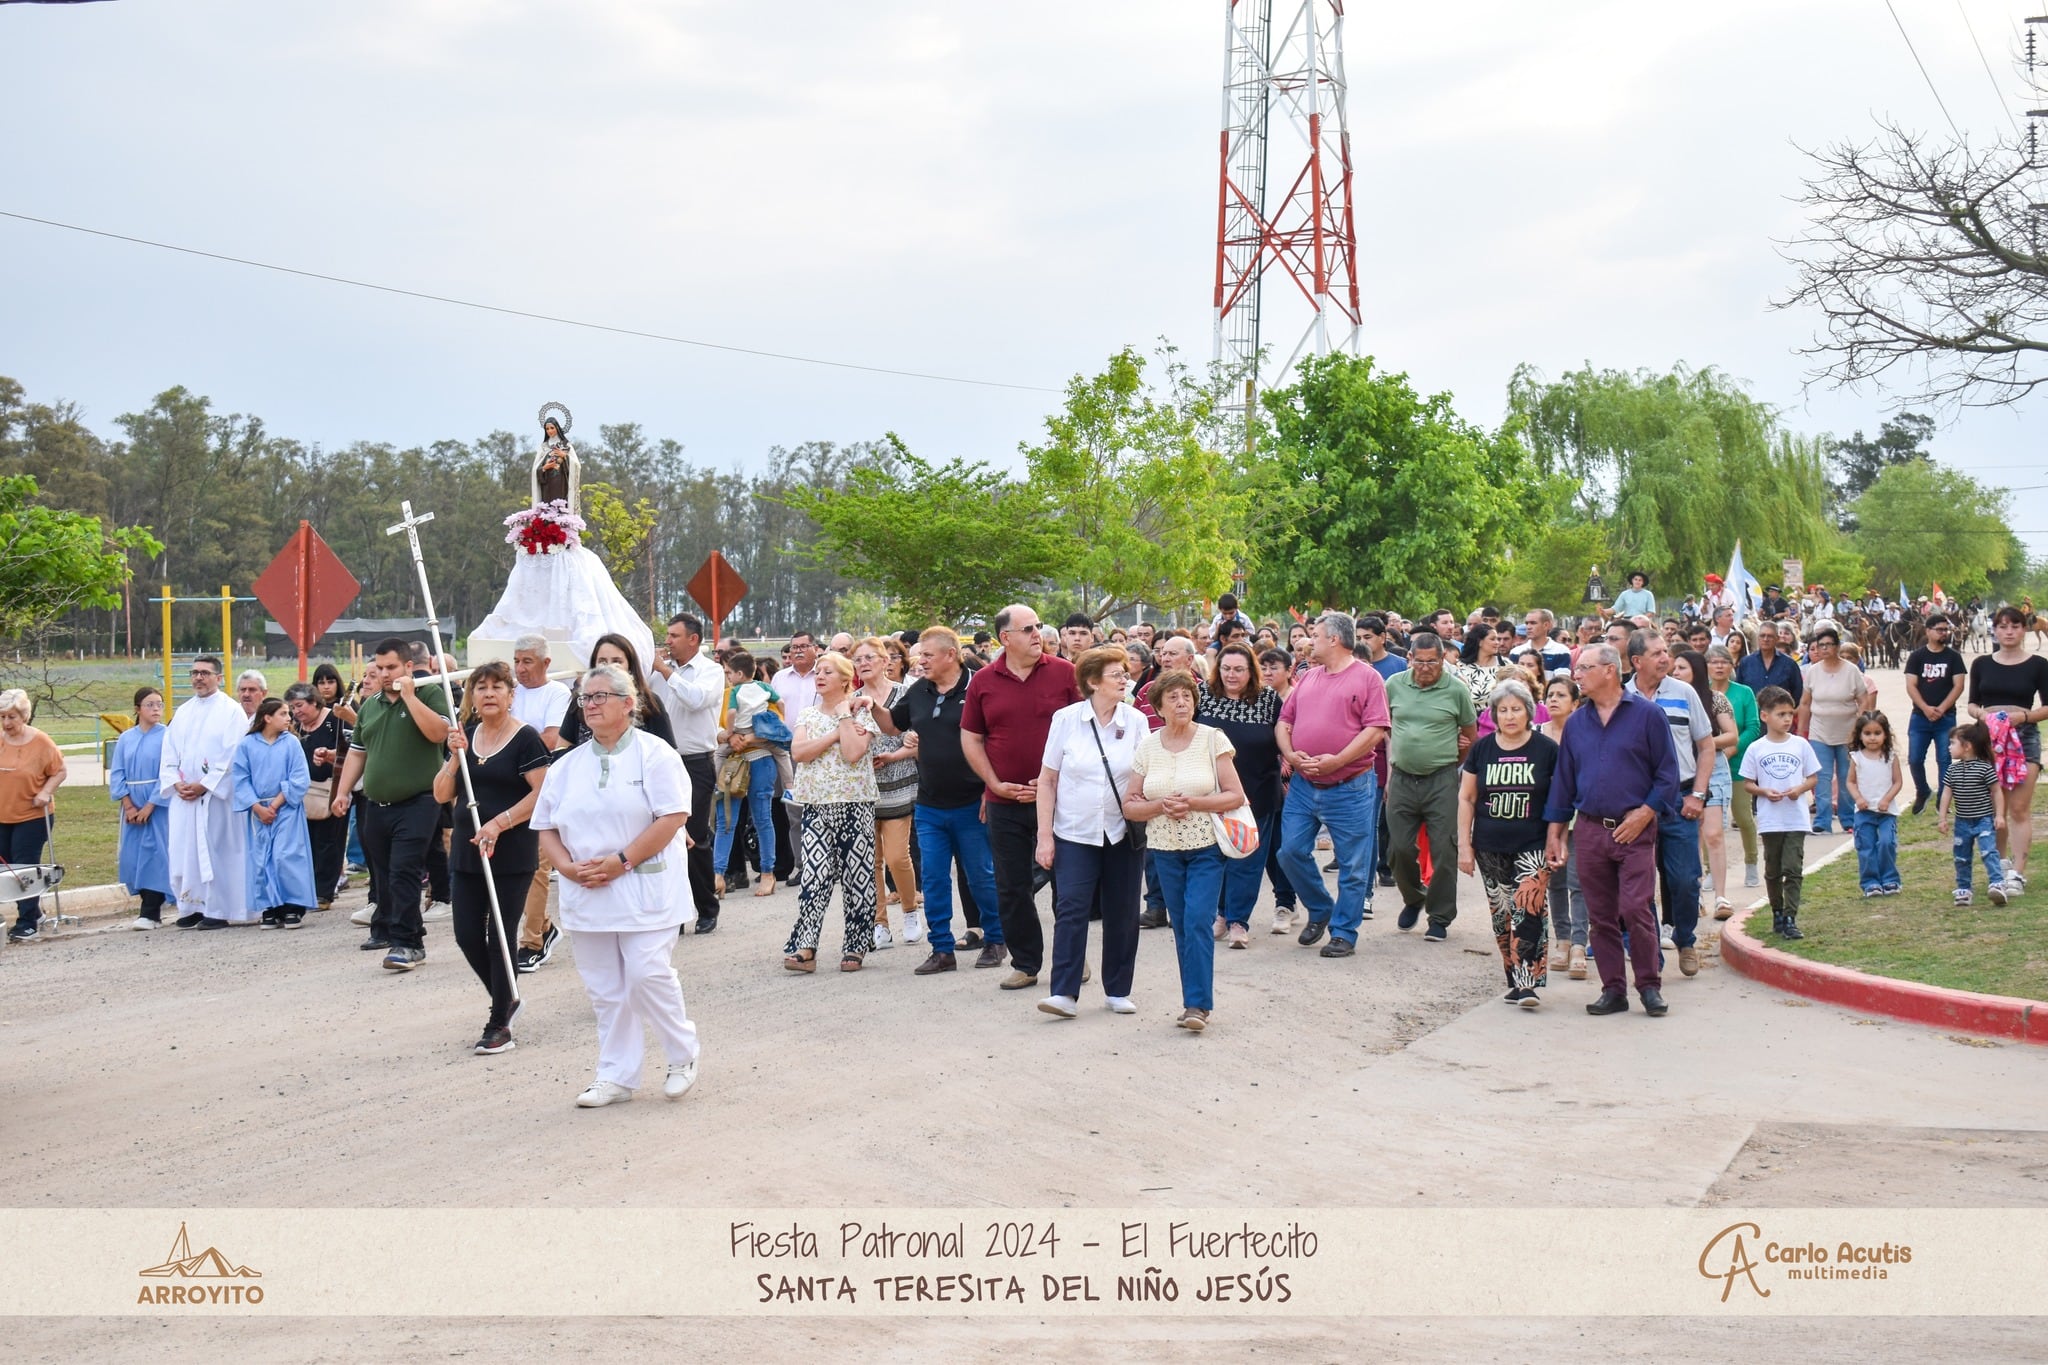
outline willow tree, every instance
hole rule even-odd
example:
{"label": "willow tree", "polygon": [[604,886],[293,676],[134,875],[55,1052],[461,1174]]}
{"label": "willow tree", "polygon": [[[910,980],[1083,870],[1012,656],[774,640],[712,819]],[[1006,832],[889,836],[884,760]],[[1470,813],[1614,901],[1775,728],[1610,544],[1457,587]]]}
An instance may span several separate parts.
{"label": "willow tree", "polygon": [[1856,566],[1826,518],[1828,479],[1825,443],[1779,430],[1774,412],[1718,370],[1678,367],[1668,374],[1582,369],[1550,381],[1523,365],[1510,383],[1509,401],[1541,470],[1577,483],[1572,515],[1580,522],[1605,526],[1613,579],[1639,568],[1676,591],[1726,567],[1738,537],[1752,569],[1767,578],[1764,566],[1782,557],[1822,561],[1839,574],[1854,574]]}

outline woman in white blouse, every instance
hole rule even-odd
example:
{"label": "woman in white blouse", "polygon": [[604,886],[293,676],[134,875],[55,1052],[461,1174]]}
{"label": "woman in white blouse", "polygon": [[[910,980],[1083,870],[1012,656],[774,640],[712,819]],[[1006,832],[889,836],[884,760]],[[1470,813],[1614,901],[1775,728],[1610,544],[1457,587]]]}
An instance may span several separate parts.
{"label": "woman in white blouse", "polygon": [[794,972],[814,973],[816,952],[835,882],[840,888],[845,924],[840,971],[857,972],[872,947],[875,917],[875,809],[879,791],[869,746],[880,730],[865,706],[855,707],[855,670],[849,658],[835,652],[822,655],[815,668],[819,700],[794,719],[790,751],[797,768],[790,799],[803,807],[799,845],[799,912],[785,947],[784,968]]}
{"label": "woman in white blouse", "polygon": [[1245,800],[1233,760],[1234,748],[1222,731],[1195,723],[1200,691],[1192,674],[1178,669],[1166,672],[1150,686],[1148,699],[1165,727],[1144,736],[1133,759],[1124,806],[1126,818],[1148,822],[1147,842],[1160,882],[1175,939],[1183,992],[1183,1010],[1177,1025],[1196,1033],[1205,1029],[1213,1006],[1214,935],[1210,926],[1221,896],[1225,857],[1217,845],[1211,814],[1232,811]]}
{"label": "woman in white blouse", "polygon": [[669,1063],[663,1094],[680,1098],[694,1084],[699,1046],[671,958],[679,927],[696,918],[684,862],[687,839],[679,839],[691,808],[690,782],[675,749],[633,726],[639,699],[626,669],[604,664],[586,672],[577,698],[591,737],[558,757],[548,771],[530,821],[545,855],[561,873],[559,921],[570,937],[576,963],[596,1014],[599,1037],[598,1077],[576,1099],[580,1107],[600,1107],[631,1099],[640,1082],[645,1048],[643,1025],[653,1028]]}
{"label": "woman in white blouse", "polygon": [[1128,654],[1119,646],[1087,649],[1076,663],[1077,684],[1085,699],[1053,714],[1037,789],[1037,863],[1053,872],[1055,889],[1052,993],[1037,1008],[1058,1018],[1075,1018],[1080,987],[1086,980],[1085,956],[1091,912],[1099,900],[1102,922],[1102,967],[1107,1009],[1124,1015],[1137,1012],[1130,998],[1139,935],[1138,917],[1145,851],[1137,830],[1124,816],[1120,793],[1129,780],[1138,744],[1150,731],[1144,715],[1122,699],[1128,679]]}

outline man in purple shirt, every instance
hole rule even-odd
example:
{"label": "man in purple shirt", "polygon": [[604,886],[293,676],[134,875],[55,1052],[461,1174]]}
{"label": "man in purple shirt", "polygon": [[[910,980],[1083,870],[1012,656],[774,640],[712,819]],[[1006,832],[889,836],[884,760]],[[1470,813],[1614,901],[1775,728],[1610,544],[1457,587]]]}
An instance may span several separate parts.
{"label": "man in purple shirt", "polygon": [[1586,1009],[1595,1016],[1624,1012],[1629,1008],[1621,939],[1625,929],[1637,987],[1646,1012],[1655,1018],[1669,1012],[1661,993],[1659,928],[1651,905],[1656,883],[1656,831],[1660,816],[1675,814],[1680,808],[1678,766],[1670,725],[1657,705],[1623,690],[1618,651],[1605,643],[1584,648],[1573,671],[1585,699],[1565,723],[1560,754],[1545,813],[1549,822],[1548,861],[1556,869],[1566,861],[1565,829],[1576,811],[1578,819],[1573,841],[1578,879],[1587,905],[1591,942],[1602,980],[1602,995]]}
{"label": "man in purple shirt", "polygon": [[[1311,947],[1328,931],[1331,937],[1321,956],[1336,958],[1352,956],[1371,889],[1378,818],[1374,756],[1391,726],[1384,683],[1373,667],[1354,657],[1354,620],[1332,610],[1316,621],[1311,654],[1317,666],[1304,671],[1283,705],[1276,731],[1280,752],[1293,771],[1282,812],[1279,859],[1309,917],[1297,941]],[[1317,825],[1328,827],[1339,864],[1338,894],[1332,898],[1314,859]]]}

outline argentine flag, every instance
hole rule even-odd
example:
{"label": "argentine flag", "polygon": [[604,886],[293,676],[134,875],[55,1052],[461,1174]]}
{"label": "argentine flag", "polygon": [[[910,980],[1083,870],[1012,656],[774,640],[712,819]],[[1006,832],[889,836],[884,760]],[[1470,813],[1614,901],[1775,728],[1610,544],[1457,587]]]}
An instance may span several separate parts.
{"label": "argentine flag", "polygon": [[1732,597],[1736,622],[1740,622],[1747,616],[1756,612],[1761,599],[1762,591],[1759,581],[1746,570],[1739,540],[1737,540],[1726,577],[1726,583]]}

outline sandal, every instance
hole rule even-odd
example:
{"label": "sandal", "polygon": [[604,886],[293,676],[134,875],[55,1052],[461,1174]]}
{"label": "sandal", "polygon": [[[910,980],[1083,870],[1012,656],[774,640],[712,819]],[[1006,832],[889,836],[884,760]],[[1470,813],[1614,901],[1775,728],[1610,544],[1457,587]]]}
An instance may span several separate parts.
{"label": "sandal", "polygon": [[815,973],[815,949],[805,949],[800,952],[786,955],[783,962],[785,969],[793,972],[808,973]]}
{"label": "sandal", "polygon": [[762,874],[759,878],[752,894],[757,897],[766,897],[772,895],[775,889],[775,877],[771,874]]}
{"label": "sandal", "polygon": [[857,972],[863,968],[863,955],[851,953],[847,953],[841,958],[840,969],[843,973]]}

